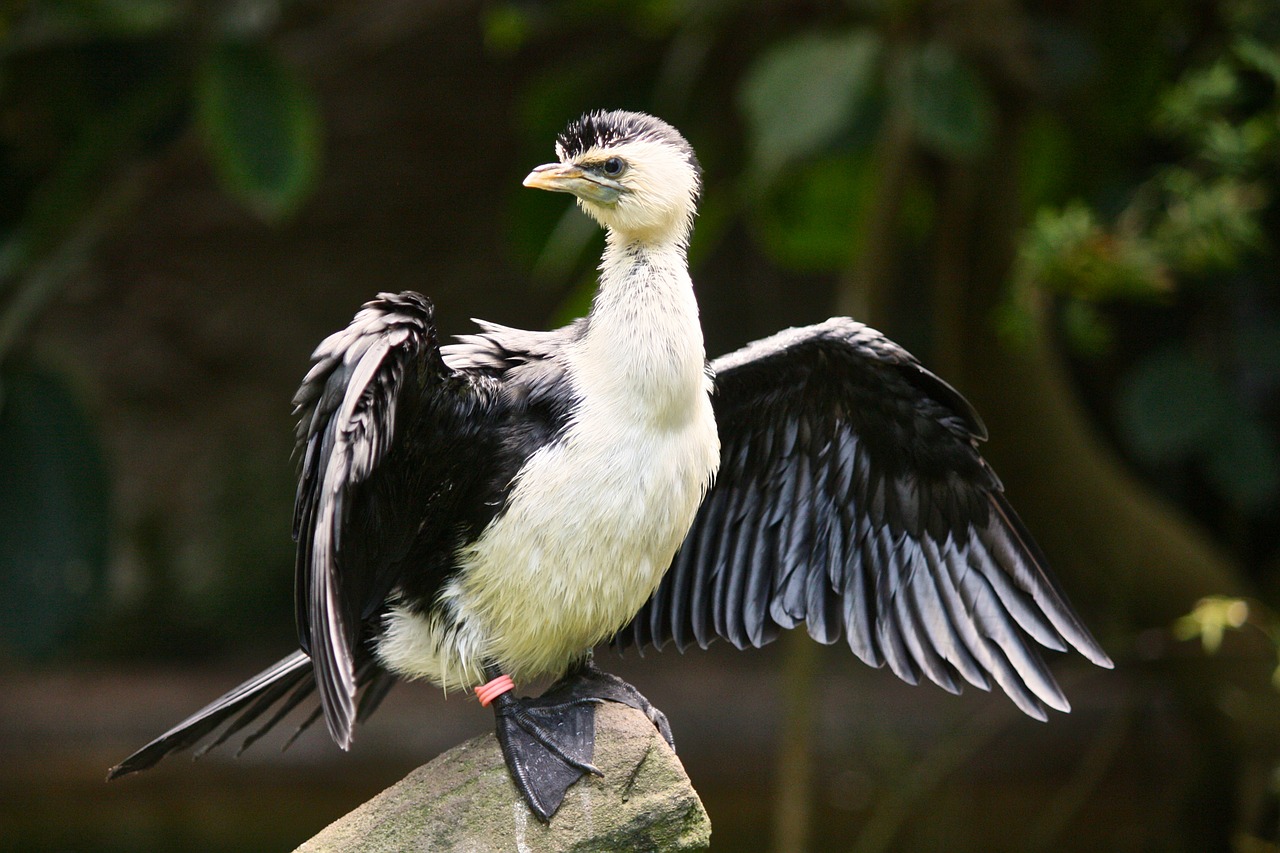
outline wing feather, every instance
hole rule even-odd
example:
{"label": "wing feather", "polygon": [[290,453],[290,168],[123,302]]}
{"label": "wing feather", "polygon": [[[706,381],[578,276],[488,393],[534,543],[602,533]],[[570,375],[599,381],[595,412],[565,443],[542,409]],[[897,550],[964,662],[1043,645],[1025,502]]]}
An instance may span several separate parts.
{"label": "wing feather", "polygon": [[851,507],[843,506],[840,511],[842,527],[853,532],[847,551],[850,563],[846,571],[848,580],[843,592],[843,625],[850,648],[863,662],[875,667],[882,667],[886,661],[873,635],[876,623],[874,612],[874,589],[872,581],[872,568],[875,564],[868,527],[863,516],[854,513]]}
{"label": "wing feather", "polygon": [[872,555],[870,563],[878,567],[875,572],[878,576],[875,587],[875,626],[876,636],[890,670],[912,686],[919,683],[920,674],[903,633],[909,626],[902,621],[897,610],[897,600],[902,596],[902,586],[907,579],[901,569],[909,568],[902,564],[894,534],[886,527],[882,527],[868,540]]}
{"label": "wing feather", "polygon": [[956,671],[944,660],[939,646],[938,627],[928,621],[928,615],[921,608],[921,595],[923,584],[913,584],[907,588],[899,603],[899,618],[910,628],[903,633],[922,673],[949,693],[958,694],[962,689],[952,674]]}
{"label": "wing feather", "polygon": [[653,643],[661,649],[662,639],[669,632],[678,650],[682,652],[690,645],[690,637],[687,628],[689,624],[691,585],[697,551],[692,542],[678,553],[671,569],[668,573],[670,595],[662,597],[665,607],[656,605],[650,621],[649,632]]}
{"label": "wing feather", "polygon": [[738,547],[742,549],[746,581],[744,591],[744,626],[750,645],[759,647],[768,642],[770,630],[777,627],[767,616],[771,581],[768,561],[762,558],[759,542],[761,504],[755,494],[749,492],[747,496],[748,508],[740,526]]}
{"label": "wing feather", "polygon": [[876,331],[842,317],[819,325],[782,332],[714,362],[716,414],[724,457],[720,472],[664,582],[639,616],[645,630],[624,629],[617,642],[688,645],[689,636],[703,647],[717,635],[737,645],[762,645],[803,621],[812,637],[827,644],[844,636],[855,656],[915,684],[923,676],[954,693],[966,682],[985,690],[997,683],[1025,713],[1044,719],[1046,707],[1065,710],[1069,707],[1037,649],[1076,650],[1095,663],[1110,667],[1109,659],[1071,608],[1035,544],[1003,495],[1003,486],[976,449],[987,431],[978,414],[958,392]]}
{"label": "wing feather", "polygon": [[[477,413],[478,379],[449,369],[441,358],[431,301],[414,292],[397,294],[383,293],[361,308],[348,327],[326,338],[313,353],[314,362],[294,399],[301,462],[293,528],[298,545],[297,581],[299,641],[311,656],[316,688],[329,732],[341,747],[348,747],[358,712],[356,698],[363,680],[356,663],[369,658],[358,646],[370,620],[384,609],[388,593],[398,583],[400,563],[420,539],[429,511],[426,502],[448,475],[474,448],[460,428],[458,412]],[[444,463],[422,448],[448,446],[455,461]]]}
{"label": "wing feather", "polygon": [[713,631],[711,605],[709,600],[712,584],[712,572],[719,559],[712,543],[718,539],[718,534],[725,521],[725,505],[727,501],[722,491],[710,496],[699,514],[706,513],[708,524],[700,526],[697,544],[697,559],[693,562],[694,575],[690,582],[689,613],[693,639],[702,648],[707,648],[716,636]]}
{"label": "wing feather", "polygon": [[938,619],[945,621],[950,631],[944,657],[960,674],[966,681],[983,690],[990,690],[990,683],[976,655],[981,643],[973,622],[965,610],[955,583],[956,568],[963,565],[964,557],[956,551],[953,541],[948,539],[939,547],[933,539],[926,538],[921,542],[927,557],[934,569],[933,578],[937,595]]}

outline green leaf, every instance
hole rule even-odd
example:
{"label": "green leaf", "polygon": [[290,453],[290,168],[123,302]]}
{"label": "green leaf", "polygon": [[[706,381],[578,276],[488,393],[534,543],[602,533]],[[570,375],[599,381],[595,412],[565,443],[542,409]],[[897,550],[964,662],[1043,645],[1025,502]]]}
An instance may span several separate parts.
{"label": "green leaf", "polygon": [[1234,407],[1227,392],[1210,366],[1180,348],[1171,347],[1154,353],[1138,364],[1122,384],[1119,392],[1118,409],[1120,431],[1126,442],[1139,457],[1152,464],[1171,461],[1211,445],[1220,426],[1231,418]]}
{"label": "green leaf", "polygon": [[1235,71],[1224,58],[1208,66],[1195,69],[1184,74],[1177,83],[1162,94],[1155,116],[1156,125],[1172,133],[1195,135],[1205,122],[1221,116],[1239,98],[1239,80]]}
{"label": "green leaf", "polygon": [[765,203],[757,206],[758,215],[753,223],[760,235],[762,246],[779,265],[795,270],[812,271],[833,271],[847,268],[859,250],[866,230],[863,226],[875,184],[872,158],[826,157],[807,165],[778,186]]}
{"label": "green leaf", "polygon": [[71,635],[103,590],[108,538],[108,482],[102,453],[93,426],[63,384],[53,377],[38,372],[11,370],[0,381],[0,562],[0,642],[28,656],[50,654]]}
{"label": "green leaf", "polygon": [[233,41],[220,44],[207,59],[199,75],[196,94],[199,124],[220,180],[229,191],[265,218],[276,220],[292,214],[313,188],[318,170],[320,122],[315,102],[307,87],[265,45]]}
{"label": "green leaf", "polygon": [[1093,210],[1076,201],[1059,210],[1048,208],[1041,209],[1023,236],[1019,251],[1019,278],[1049,291],[1093,301],[1156,296],[1171,290],[1172,282],[1158,252],[1148,241],[1139,235],[1107,232],[1097,223]]}
{"label": "green leaf", "polygon": [[788,164],[823,150],[871,111],[881,45],[878,34],[861,28],[847,33],[810,33],[784,41],[757,58],[748,71],[739,93],[739,103],[747,122],[754,173],[758,180],[766,179]]}
{"label": "green leaf", "polygon": [[895,80],[896,95],[901,99],[921,141],[941,155],[953,159],[969,159],[986,151],[992,137],[995,112],[994,104],[980,76],[951,49],[940,43],[932,42],[914,50],[907,55]]}
{"label": "green leaf", "polygon": [[1229,269],[1237,265],[1246,253],[1262,245],[1264,240],[1258,216],[1266,201],[1266,192],[1261,186],[1227,177],[1205,180],[1185,169],[1169,169],[1164,177],[1166,197],[1162,218],[1154,226],[1153,241],[1165,259],[1180,269],[1200,273],[1217,269]]}
{"label": "green leaf", "polygon": [[1212,596],[1201,599],[1192,612],[1179,618],[1173,625],[1173,634],[1180,640],[1186,641],[1199,637],[1206,653],[1216,653],[1220,647],[1224,634],[1228,629],[1237,630],[1245,625],[1250,615],[1248,602],[1243,599],[1220,596]]}
{"label": "green leaf", "polygon": [[1275,84],[1280,85],[1280,50],[1254,38],[1243,37],[1234,45],[1234,51],[1237,57],[1244,65],[1268,76]]}

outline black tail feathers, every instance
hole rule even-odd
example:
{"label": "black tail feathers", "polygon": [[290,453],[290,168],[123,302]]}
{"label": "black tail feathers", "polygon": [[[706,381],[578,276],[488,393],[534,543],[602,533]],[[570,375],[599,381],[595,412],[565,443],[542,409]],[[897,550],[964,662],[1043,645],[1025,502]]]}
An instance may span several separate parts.
{"label": "black tail feathers", "polygon": [[[209,736],[230,719],[230,724],[196,753],[197,758],[226,741],[256,720],[279,702],[279,707],[246,737],[239,751],[244,750],[277,724],[291,711],[315,692],[315,682],[310,658],[304,651],[296,651],[204,707],[131,755],[108,771],[107,781],[152,767],[167,755],[187,749]],[[366,688],[360,700],[357,719],[362,722],[376,708],[391,686],[393,679],[371,659],[366,659],[356,672],[359,686]],[[285,748],[320,717],[319,707],[307,716],[286,743]]]}

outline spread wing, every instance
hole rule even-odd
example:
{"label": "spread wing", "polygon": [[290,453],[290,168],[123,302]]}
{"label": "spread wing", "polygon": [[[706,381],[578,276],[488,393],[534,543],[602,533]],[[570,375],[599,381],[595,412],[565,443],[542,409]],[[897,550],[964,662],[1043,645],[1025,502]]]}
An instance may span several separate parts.
{"label": "spread wing", "polygon": [[987,433],[978,415],[958,393],[879,332],[841,317],[816,326],[785,331],[716,361],[714,405],[723,449],[719,475],[663,582],[646,606],[616,639],[622,645],[706,645],[719,636],[740,647],[760,646],[803,621],[814,639],[831,644],[843,634],[856,656],[916,684],[922,674],[949,691],[958,693],[962,679],[985,690],[993,679],[1025,713],[1044,719],[1046,706],[1067,711],[1068,704],[1037,651],[1037,645],[1064,651],[1069,645],[1100,666],[1112,664],[1071,608],[1034,543],[1003,495],[1001,483],[976,449]]}
{"label": "spread wing", "polygon": [[451,536],[457,536],[466,486],[484,466],[476,461],[492,453],[483,443],[486,417],[497,417],[498,397],[494,378],[449,368],[441,358],[430,300],[416,293],[383,294],[365,305],[348,327],[323,341],[313,355],[314,363],[294,399],[301,463],[293,531],[298,544],[296,570],[296,615],[300,644],[311,656],[317,689],[330,733],[346,749],[356,715],[357,674],[368,652],[361,643],[364,622],[379,615],[391,590],[404,581],[400,566],[411,558],[416,573],[441,574],[452,566]]}

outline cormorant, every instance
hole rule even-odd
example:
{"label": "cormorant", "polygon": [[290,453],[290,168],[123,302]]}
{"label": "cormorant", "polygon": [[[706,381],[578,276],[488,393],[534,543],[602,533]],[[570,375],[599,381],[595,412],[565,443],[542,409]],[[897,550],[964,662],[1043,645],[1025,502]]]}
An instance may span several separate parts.
{"label": "cormorant", "polygon": [[[1024,712],[1038,718],[1070,707],[1036,648],[1075,649],[1100,667],[1112,664],[1072,609],[976,445],[988,435],[977,413],[958,392],[881,334],[845,317],[785,331],[707,364],[686,251],[701,185],[701,168],[689,143],[669,124],[640,112],[589,112],[558,135],[556,162],[533,169],[524,185],[570,194],[608,233],[590,315],[556,331],[534,333],[480,321],[480,331],[440,346],[430,300],[414,292],[381,294],[320,345],[295,400],[301,461],[295,515],[298,650],[188,718],[111,770],[109,779],[140,770],[228,725],[212,747],[279,704],[250,742],[316,691],[326,724],[342,749],[396,678],[425,678],[447,689],[472,689],[495,709],[502,750],[518,788],[536,815],[548,821],[571,783],[591,771],[593,703],[606,698],[643,708],[670,741],[666,719],[629,685],[594,668],[590,649],[609,639],[622,646],[706,645],[719,636],[740,648],[761,646],[802,621],[813,638],[830,644],[843,635],[856,656],[914,683],[923,675],[949,691],[998,684]],[[539,700],[515,699],[512,682],[564,676]]]}

